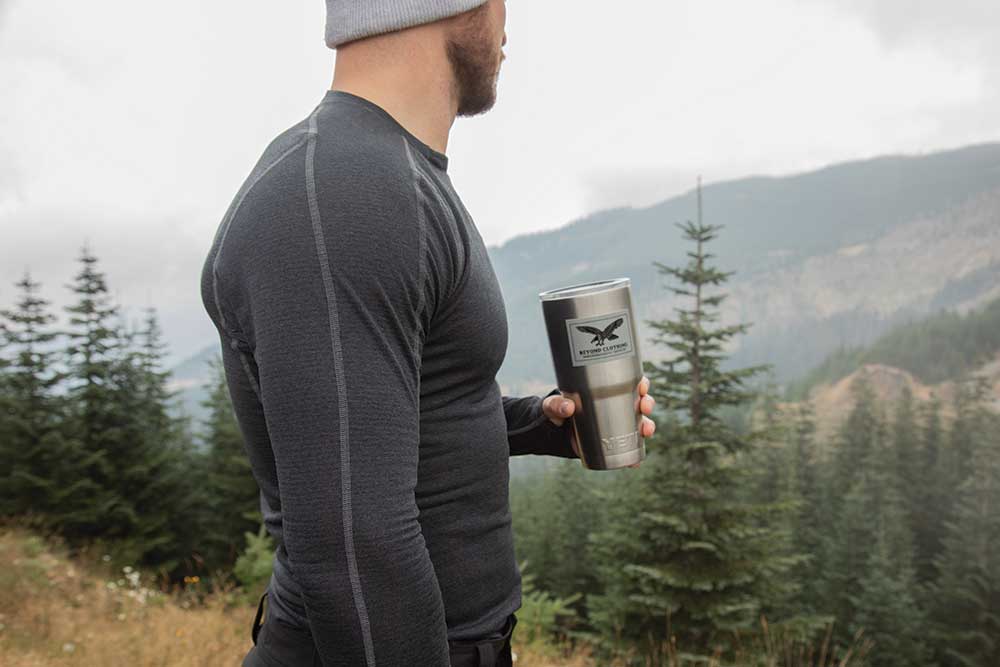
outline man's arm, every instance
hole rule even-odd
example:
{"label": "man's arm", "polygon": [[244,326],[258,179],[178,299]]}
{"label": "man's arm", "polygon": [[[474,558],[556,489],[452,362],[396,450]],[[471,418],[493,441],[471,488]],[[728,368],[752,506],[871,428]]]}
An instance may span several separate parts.
{"label": "man's arm", "polygon": [[415,496],[419,447],[419,371],[425,331],[437,297],[427,286],[422,236],[425,222],[412,202],[413,189],[335,197],[327,207],[307,170],[307,186],[297,191],[310,199],[305,207],[288,201],[288,195],[262,193],[256,221],[242,233],[255,235],[255,256],[242,258],[247,274],[238,287],[247,292],[252,353],[259,373],[259,393],[278,477],[284,540],[293,576],[302,589],[309,628],[324,666],[420,665],[448,667],[449,657],[445,612],[436,574],[420,527]]}
{"label": "man's arm", "polygon": [[507,424],[507,433],[511,456],[530,454],[546,455],[567,458],[579,458],[572,446],[572,420],[566,419],[561,426],[557,426],[543,413],[542,406],[543,399],[553,395],[561,395],[557,387],[543,397],[534,396],[522,397],[502,397]]}

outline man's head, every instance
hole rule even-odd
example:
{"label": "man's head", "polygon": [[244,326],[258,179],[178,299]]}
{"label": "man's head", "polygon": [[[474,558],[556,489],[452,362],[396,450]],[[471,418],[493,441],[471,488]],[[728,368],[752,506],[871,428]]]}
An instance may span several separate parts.
{"label": "man's head", "polygon": [[496,85],[501,63],[504,57],[506,9],[505,0],[327,0],[326,44],[332,48],[413,27],[436,28],[430,33],[441,38],[452,76],[452,92],[458,103],[457,116],[473,116],[488,111],[496,102]]}

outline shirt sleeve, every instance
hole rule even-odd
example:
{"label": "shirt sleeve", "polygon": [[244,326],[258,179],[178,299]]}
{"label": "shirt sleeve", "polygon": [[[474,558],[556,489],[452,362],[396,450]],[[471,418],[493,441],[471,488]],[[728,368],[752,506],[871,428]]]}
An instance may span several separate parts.
{"label": "shirt sleeve", "polygon": [[556,426],[542,411],[542,401],[549,396],[562,394],[557,387],[543,397],[534,396],[522,397],[502,397],[507,424],[507,433],[511,456],[530,454],[546,455],[564,458],[579,458],[572,447],[572,424],[570,419],[566,419],[561,426]]}
{"label": "shirt sleeve", "polygon": [[420,421],[419,376],[423,343],[437,296],[427,277],[423,212],[414,202],[413,185],[374,176],[351,193],[325,199],[307,179],[308,206],[276,205],[259,229],[259,244],[270,244],[251,262],[241,286],[249,291],[252,354],[259,373],[259,391],[278,479],[284,542],[293,576],[300,587],[309,628],[324,666],[415,665],[449,666],[446,619],[440,588],[420,526],[416,498]]}

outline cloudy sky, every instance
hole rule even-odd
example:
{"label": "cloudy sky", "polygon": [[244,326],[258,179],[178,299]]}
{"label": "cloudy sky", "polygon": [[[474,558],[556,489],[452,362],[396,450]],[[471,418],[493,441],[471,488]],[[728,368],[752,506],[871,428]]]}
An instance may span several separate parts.
{"label": "cloudy sky", "polygon": [[[496,108],[485,116],[457,120],[448,145],[452,178],[488,244],[496,245],[518,234],[560,226],[597,209],[621,205],[644,206],[690,188],[699,173],[712,182],[753,174],[788,174],[839,161],[890,153],[917,153],[1000,139],[1000,11],[995,0],[711,0],[590,2],[508,0],[508,41]],[[165,4],[125,0],[0,0],[0,308],[14,303],[14,283],[27,267],[57,307],[65,305],[80,246],[86,241],[101,260],[116,298],[136,317],[147,304],[158,308],[174,362],[218,341],[200,302],[197,278],[221,215],[271,137],[308,114],[329,86],[335,54],[323,44],[324,4],[318,0],[283,2],[252,0],[176,0]]]}

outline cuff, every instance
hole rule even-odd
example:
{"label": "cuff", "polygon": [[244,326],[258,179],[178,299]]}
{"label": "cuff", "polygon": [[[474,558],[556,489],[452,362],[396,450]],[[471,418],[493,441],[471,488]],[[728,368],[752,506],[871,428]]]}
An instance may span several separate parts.
{"label": "cuff", "polygon": [[572,446],[573,430],[571,419],[565,419],[561,427],[555,424],[542,412],[542,403],[546,397],[562,394],[557,387],[537,400],[537,415],[531,422],[529,427],[511,436],[511,440],[518,438],[523,451],[538,454],[566,458],[579,459]]}

